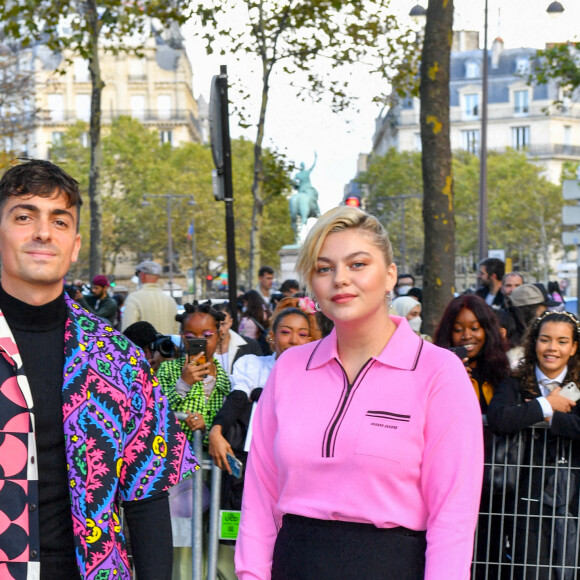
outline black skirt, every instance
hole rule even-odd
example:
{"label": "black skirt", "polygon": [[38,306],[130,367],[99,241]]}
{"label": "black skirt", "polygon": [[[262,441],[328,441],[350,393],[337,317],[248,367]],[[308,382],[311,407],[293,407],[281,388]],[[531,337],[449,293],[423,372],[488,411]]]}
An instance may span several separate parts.
{"label": "black skirt", "polygon": [[398,580],[423,580],[425,570],[426,533],[401,527],[382,529],[370,524],[313,519],[286,513],[276,540],[273,555],[272,580],[315,580],[362,579],[369,580],[391,578]]}

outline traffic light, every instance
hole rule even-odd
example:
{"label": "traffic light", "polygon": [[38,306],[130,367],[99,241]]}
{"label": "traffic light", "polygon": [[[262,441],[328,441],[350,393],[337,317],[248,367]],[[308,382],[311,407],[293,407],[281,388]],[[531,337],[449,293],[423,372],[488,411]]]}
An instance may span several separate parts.
{"label": "traffic light", "polygon": [[207,281],[209,282],[213,281],[214,277],[211,275],[207,275],[206,278]]}
{"label": "traffic light", "polygon": [[345,199],[345,205],[355,207],[360,207],[361,205],[361,201],[360,197],[352,195]]}

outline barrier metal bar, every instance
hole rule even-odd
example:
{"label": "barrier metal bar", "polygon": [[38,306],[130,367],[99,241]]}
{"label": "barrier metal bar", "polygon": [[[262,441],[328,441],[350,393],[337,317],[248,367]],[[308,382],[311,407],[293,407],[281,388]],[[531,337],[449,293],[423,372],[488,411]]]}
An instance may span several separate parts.
{"label": "barrier metal bar", "polygon": [[201,430],[195,430],[194,434],[193,450],[201,468],[194,473],[193,488],[192,527],[192,580],[203,580],[203,475],[204,464],[203,459],[202,436]]}
{"label": "barrier metal bar", "polygon": [[506,436],[493,435],[484,425],[485,453],[484,483],[476,536],[471,578],[477,580],[572,580],[580,576],[580,534],[579,525],[580,503],[580,441],[553,436],[547,423],[541,423],[514,435]]}
{"label": "barrier metal bar", "polygon": [[218,539],[219,531],[221,490],[222,470],[216,466],[212,464],[211,481],[211,497],[210,508],[209,529],[208,552],[208,567],[207,580],[216,580],[217,574],[217,566],[219,541]]}

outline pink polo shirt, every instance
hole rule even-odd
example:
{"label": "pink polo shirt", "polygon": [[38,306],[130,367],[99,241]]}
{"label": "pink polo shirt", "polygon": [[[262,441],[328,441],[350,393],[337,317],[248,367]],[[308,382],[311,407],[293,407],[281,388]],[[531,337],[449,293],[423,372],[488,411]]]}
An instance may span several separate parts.
{"label": "pink polo shirt", "polygon": [[334,331],[323,340],[287,350],[276,362],[258,405],[253,426],[254,434],[246,474],[241,525],[236,550],[236,573],[241,580],[270,578],[273,548],[283,514],[290,513],[313,518],[368,523],[383,528],[398,526],[427,531],[426,580],[468,580],[481,490],[483,467],[482,423],[479,406],[465,368],[455,354],[423,341],[415,335],[404,318],[391,316],[398,328],[379,357],[369,359],[351,386],[340,364]]}

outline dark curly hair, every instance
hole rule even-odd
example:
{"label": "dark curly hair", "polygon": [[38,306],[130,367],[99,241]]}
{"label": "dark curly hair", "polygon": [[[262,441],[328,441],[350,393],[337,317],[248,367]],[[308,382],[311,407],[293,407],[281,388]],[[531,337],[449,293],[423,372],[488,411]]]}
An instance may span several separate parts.
{"label": "dark curly hair", "polygon": [[190,315],[197,313],[207,314],[214,318],[218,330],[221,322],[225,320],[226,315],[213,307],[211,301],[209,300],[203,303],[199,303],[196,299],[193,303],[188,303],[184,304],[184,312],[175,316],[175,320],[181,324],[180,330],[182,330],[185,322]]}
{"label": "dark curly hair", "polygon": [[485,333],[485,342],[477,358],[477,370],[483,381],[490,383],[494,389],[505,377],[509,376],[509,362],[505,353],[505,344],[501,336],[499,323],[493,311],[482,298],[473,294],[455,297],[448,305],[435,331],[433,341],[436,345],[445,348],[453,347],[452,330],[458,315],[464,309],[470,310],[474,315]]}
{"label": "dark curly hair", "polygon": [[[542,327],[546,322],[553,322],[557,323],[562,322],[568,324],[572,327],[572,336],[575,343],[580,342],[580,331],[578,319],[572,314],[567,312],[547,311],[541,316],[535,319],[525,334],[523,342],[524,354],[519,364],[519,372],[520,390],[524,396],[539,397],[541,393],[537,384],[535,372],[535,367],[538,362],[536,352],[536,343]],[[566,381],[580,382],[580,357],[577,355],[570,358],[568,362],[568,370],[566,376]]]}

